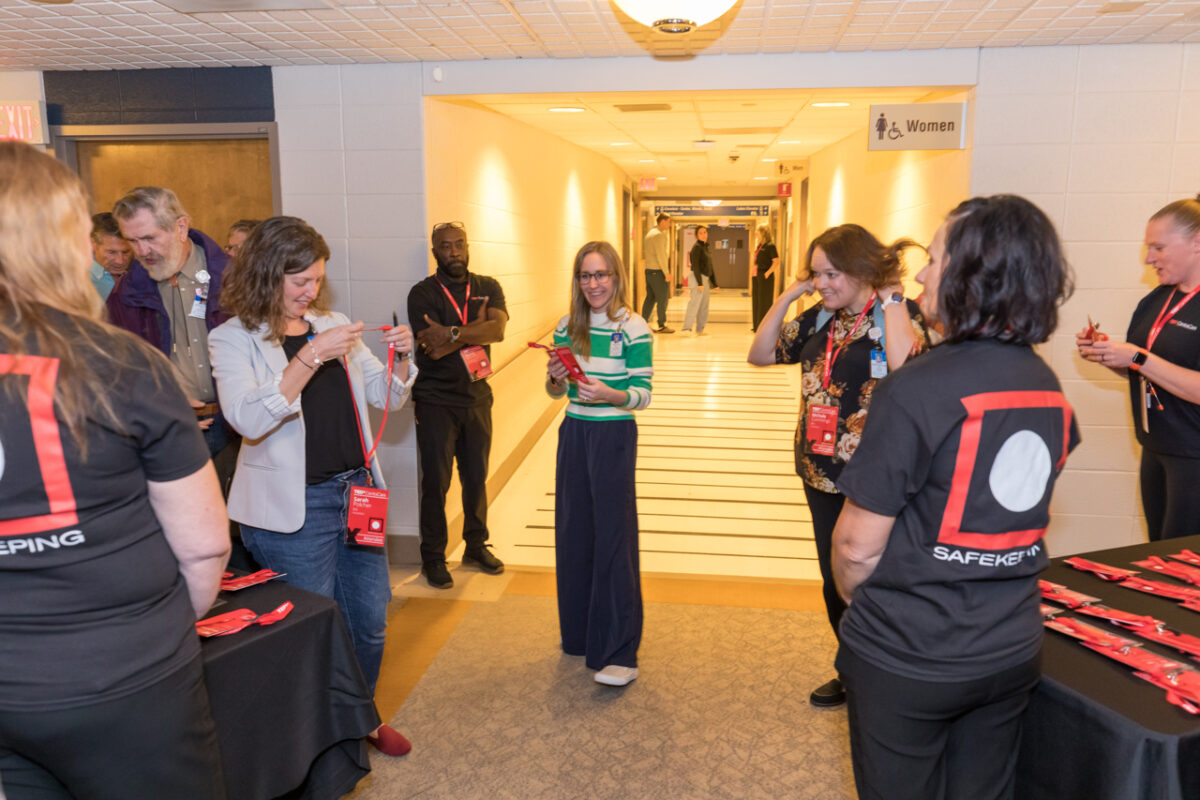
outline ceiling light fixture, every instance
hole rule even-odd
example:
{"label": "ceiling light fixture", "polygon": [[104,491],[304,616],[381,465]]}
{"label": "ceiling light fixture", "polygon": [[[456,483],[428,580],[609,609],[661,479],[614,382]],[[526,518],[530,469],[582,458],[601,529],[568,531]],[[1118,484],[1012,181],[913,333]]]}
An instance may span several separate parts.
{"label": "ceiling light fixture", "polygon": [[784,140],[777,143],[784,145],[798,145],[804,142],[801,140]]}
{"label": "ceiling light fixture", "polygon": [[715,146],[715,141],[710,139],[699,139],[693,141],[693,146],[697,149],[710,149]]}
{"label": "ceiling light fixture", "polygon": [[770,178],[766,176],[757,176],[752,179],[757,180],[767,180]]}
{"label": "ceiling light fixture", "polygon": [[840,101],[831,101],[827,102],[815,102],[811,104],[812,107],[817,108],[825,108],[846,107],[850,106],[850,102]]}
{"label": "ceiling light fixture", "polygon": [[718,199],[702,199],[699,201],[702,206],[709,207],[714,207],[722,205],[722,200]]}
{"label": "ceiling light fixture", "polygon": [[656,160],[651,158],[652,159],[640,159],[639,158],[638,163],[652,163]]}
{"label": "ceiling light fixture", "polygon": [[629,142],[611,142],[609,146],[616,147],[622,147],[629,146],[633,143]]}
{"label": "ceiling light fixture", "polygon": [[766,157],[768,158],[762,158],[761,161],[771,163],[775,162],[779,159],[771,157]]}
{"label": "ceiling light fixture", "polygon": [[735,4],[736,0],[612,0],[613,4],[627,15],[643,25],[663,33],[674,34],[682,34],[687,33],[712,21],[723,15]]}
{"label": "ceiling light fixture", "polygon": [[585,109],[578,107],[567,107],[552,107],[548,109],[549,112],[560,113],[582,113]]}

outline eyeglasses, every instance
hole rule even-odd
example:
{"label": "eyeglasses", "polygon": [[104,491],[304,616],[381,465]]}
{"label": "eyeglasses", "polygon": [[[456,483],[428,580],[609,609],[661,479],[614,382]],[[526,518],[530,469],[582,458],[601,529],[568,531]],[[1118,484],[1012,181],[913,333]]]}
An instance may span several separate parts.
{"label": "eyeglasses", "polygon": [[578,278],[580,285],[588,284],[594,281],[598,283],[604,283],[610,281],[613,277],[613,273],[608,271],[603,272],[587,273],[579,273]]}
{"label": "eyeglasses", "polygon": [[465,226],[462,222],[456,221],[449,222],[445,222],[434,225],[431,232],[431,236],[435,235],[440,231],[448,229],[454,229],[463,231],[465,234]]}

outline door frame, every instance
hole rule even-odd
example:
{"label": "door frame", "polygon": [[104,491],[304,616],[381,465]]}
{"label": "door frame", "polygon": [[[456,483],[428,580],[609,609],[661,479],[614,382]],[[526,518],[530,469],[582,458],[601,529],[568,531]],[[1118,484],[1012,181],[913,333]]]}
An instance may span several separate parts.
{"label": "door frame", "polygon": [[282,201],[278,125],[274,122],[248,122],[243,123],[204,123],[113,125],[78,125],[50,126],[51,142],[55,156],[78,174],[79,170],[77,144],[82,141],[119,141],[140,140],[144,141],[218,139],[268,139],[273,215],[282,214]]}

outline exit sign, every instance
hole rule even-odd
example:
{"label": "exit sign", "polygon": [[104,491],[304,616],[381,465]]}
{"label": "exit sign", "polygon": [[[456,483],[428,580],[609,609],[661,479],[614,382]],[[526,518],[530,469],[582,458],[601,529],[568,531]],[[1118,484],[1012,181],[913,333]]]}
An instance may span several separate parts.
{"label": "exit sign", "polygon": [[0,101],[0,139],[24,141],[33,144],[46,144],[48,140],[46,136],[47,128],[45,106],[44,102],[16,102]]}

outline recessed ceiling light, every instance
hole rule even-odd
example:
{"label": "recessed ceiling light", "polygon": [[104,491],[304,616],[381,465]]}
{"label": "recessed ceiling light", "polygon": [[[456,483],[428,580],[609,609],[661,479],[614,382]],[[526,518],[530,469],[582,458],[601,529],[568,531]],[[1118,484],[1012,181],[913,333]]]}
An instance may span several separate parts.
{"label": "recessed ceiling light", "polygon": [[667,177],[665,176],[660,176],[656,178],[656,180],[663,181],[667,180]]}
{"label": "recessed ceiling light", "polygon": [[842,101],[832,101],[830,102],[815,102],[810,105],[815,108],[825,108],[844,107],[848,107],[851,103]]}
{"label": "recessed ceiling light", "polygon": [[703,199],[699,201],[702,206],[709,207],[715,207],[721,205],[722,200],[718,199]]}
{"label": "recessed ceiling light", "polygon": [[697,149],[712,149],[715,145],[715,141],[710,139],[699,139],[693,141],[693,146]]}
{"label": "recessed ceiling light", "polygon": [[640,159],[639,158],[638,163],[654,163],[655,159]]}
{"label": "recessed ceiling light", "polygon": [[561,113],[581,113],[585,111],[585,109],[578,107],[568,107],[565,106],[561,107],[554,107],[548,108],[548,112]]}
{"label": "recessed ceiling light", "polygon": [[769,178],[765,176],[758,176],[754,177],[754,180],[768,180]]}
{"label": "recessed ceiling light", "polygon": [[784,145],[796,145],[804,143],[800,140],[784,140],[779,142],[779,144]]}
{"label": "recessed ceiling light", "polygon": [[764,162],[775,162],[779,159],[772,157],[769,157],[760,159]]}
{"label": "recessed ceiling light", "polygon": [[609,146],[618,147],[630,146],[633,143],[627,142],[611,142]]}

